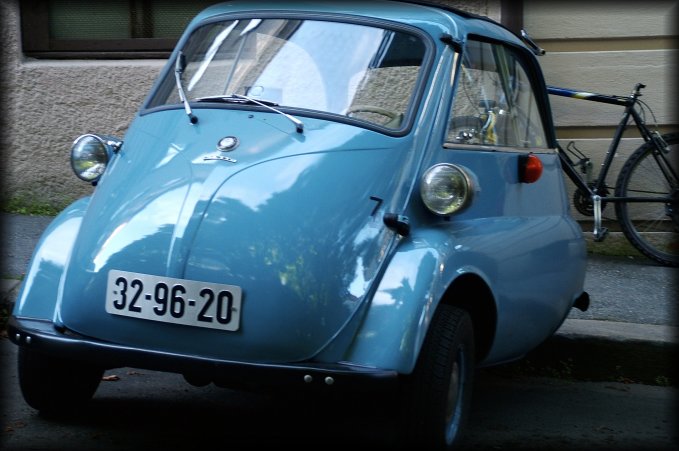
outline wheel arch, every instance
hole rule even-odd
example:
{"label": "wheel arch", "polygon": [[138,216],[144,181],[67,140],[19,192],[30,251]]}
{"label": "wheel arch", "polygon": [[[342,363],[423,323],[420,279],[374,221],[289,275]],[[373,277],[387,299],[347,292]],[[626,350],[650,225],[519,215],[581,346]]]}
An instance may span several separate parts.
{"label": "wheel arch", "polygon": [[[489,355],[496,334],[497,312],[495,296],[485,278],[484,265],[446,265],[442,263],[452,260],[448,254],[443,255],[433,246],[424,246],[420,245],[403,246],[392,260],[375,294],[363,320],[351,343],[342,356],[342,360],[362,365],[393,369],[408,375],[415,365],[435,312],[443,304],[458,307],[469,313],[475,333],[476,362],[480,362]],[[460,261],[471,261],[475,259],[461,256]]]}
{"label": "wheel arch", "polygon": [[495,335],[497,320],[497,310],[493,294],[489,286],[479,275],[472,273],[465,273],[454,279],[441,297],[440,304],[455,306],[467,311],[473,323],[476,352],[476,361],[480,362],[489,354]]}

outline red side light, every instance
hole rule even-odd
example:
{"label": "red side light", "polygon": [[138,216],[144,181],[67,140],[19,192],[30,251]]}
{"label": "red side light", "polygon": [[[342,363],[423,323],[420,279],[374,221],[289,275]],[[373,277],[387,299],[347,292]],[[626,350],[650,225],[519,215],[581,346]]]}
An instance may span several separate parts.
{"label": "red side light", "polygon": [[534,154],[530,153],[525,155],[520,155],[518,162],[519,162],[518,169],[519,181],[522,183],[534,183],[541,177],[543,170],[543,165],[540,159]]}

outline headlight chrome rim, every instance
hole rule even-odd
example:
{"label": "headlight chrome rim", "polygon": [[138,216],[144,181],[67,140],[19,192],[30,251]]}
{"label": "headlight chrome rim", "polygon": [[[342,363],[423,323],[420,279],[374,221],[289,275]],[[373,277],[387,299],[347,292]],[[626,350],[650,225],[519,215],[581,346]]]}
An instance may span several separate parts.
{"label": "headlight chrome rim", "polygon": [[71,166],[76,176],[83,181],[94,183],[98,181],[104,173],[113,153],[113,149],[105,139],[98,135],[94,134],[84,134],[75,139],[71,148]]}
{"label": "headlight chrome rim", "polygon": [[450,216],[464,210],[468,205],[471,199],[473,186],[469,175],[466,170],[459,166],[451,163],[439,163],[426,170],[422,177],[420,184],[420,195],[423,202],[427,209],[433,213],[440,216]]}

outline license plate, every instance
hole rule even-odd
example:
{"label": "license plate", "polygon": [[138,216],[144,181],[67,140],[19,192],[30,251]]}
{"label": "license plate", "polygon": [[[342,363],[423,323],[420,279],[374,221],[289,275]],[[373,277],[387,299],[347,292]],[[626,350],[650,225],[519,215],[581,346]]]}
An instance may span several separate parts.
{"label": "license plate", "polygon": [[229,285],[165,277],[115,270],[111,270],[108,275],[106,298],[106,311],[110,314],[183,325],[232,331],[238,330],[240,324],[242,291],[240,287]]}

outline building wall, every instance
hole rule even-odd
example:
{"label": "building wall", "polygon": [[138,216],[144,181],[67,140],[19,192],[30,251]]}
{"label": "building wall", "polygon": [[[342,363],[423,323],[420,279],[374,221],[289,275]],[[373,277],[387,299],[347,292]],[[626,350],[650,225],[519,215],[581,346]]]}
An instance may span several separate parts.
{"label": "building wall", "polygon": [[21,53],[19,7],[19,0],[0,1],[0,12],[2,35],[2,101],[9,113],[4,118],[2,130],[3,140],[2,151],[2,200],[17,198],[26,202],[63,206],[70,201],[91,192],[91,186],[75,178],[70,167],[69,152],[72,141],[80,134],[94,132],[121,136],[164,63],[162,60],[122,60],[118,61],[54,60],[25,59]]}
{"label": "building wall", "polygon": [[[161,60],[56,60],[25,58],[21,52],[20,31],[19,0],[5,0],[0,3],[0,30],[2,41],[0,79],[2,98],[2,143],[0,150],[3,160],[0,166],[2,185],[0,202],[16,199],[29,204],[44,204],[61,207],[73,200],[91,192],[92,187],[73,176],[70,166],[69,152],[72,141],[81,134],[92,132],[122,136],[165,62]],[[451,1],[439,0],[443,3],[500,20],[501,0]]]}
{"label": "building wall", "polygon": [[[563,0],[546,2],[538,0],[524,0],[524,27],[538,44],[547,51],[540,59],[547,84],[598,93],[616,95],[629,95],[637,82],[646,84],[642,99],[652,108],[661,131],[677,130],[677,93],[676,89],[677,57],[677,29],[675,25],[679,14],[679,4],[673,0],[648,0],[644,2]],[[592,158],[597,172],[623,111],[621,107],[551,96],[551,101],[558,139],[563,147],[572,140],[577,147]],[[642,143],[631,129],[623,141],[608,181],[612,185],[627,156]],[[646,114],[647,124],[655,122],[651,114]],[[613,213],[611,208],[606,210],[610,217]]]}

